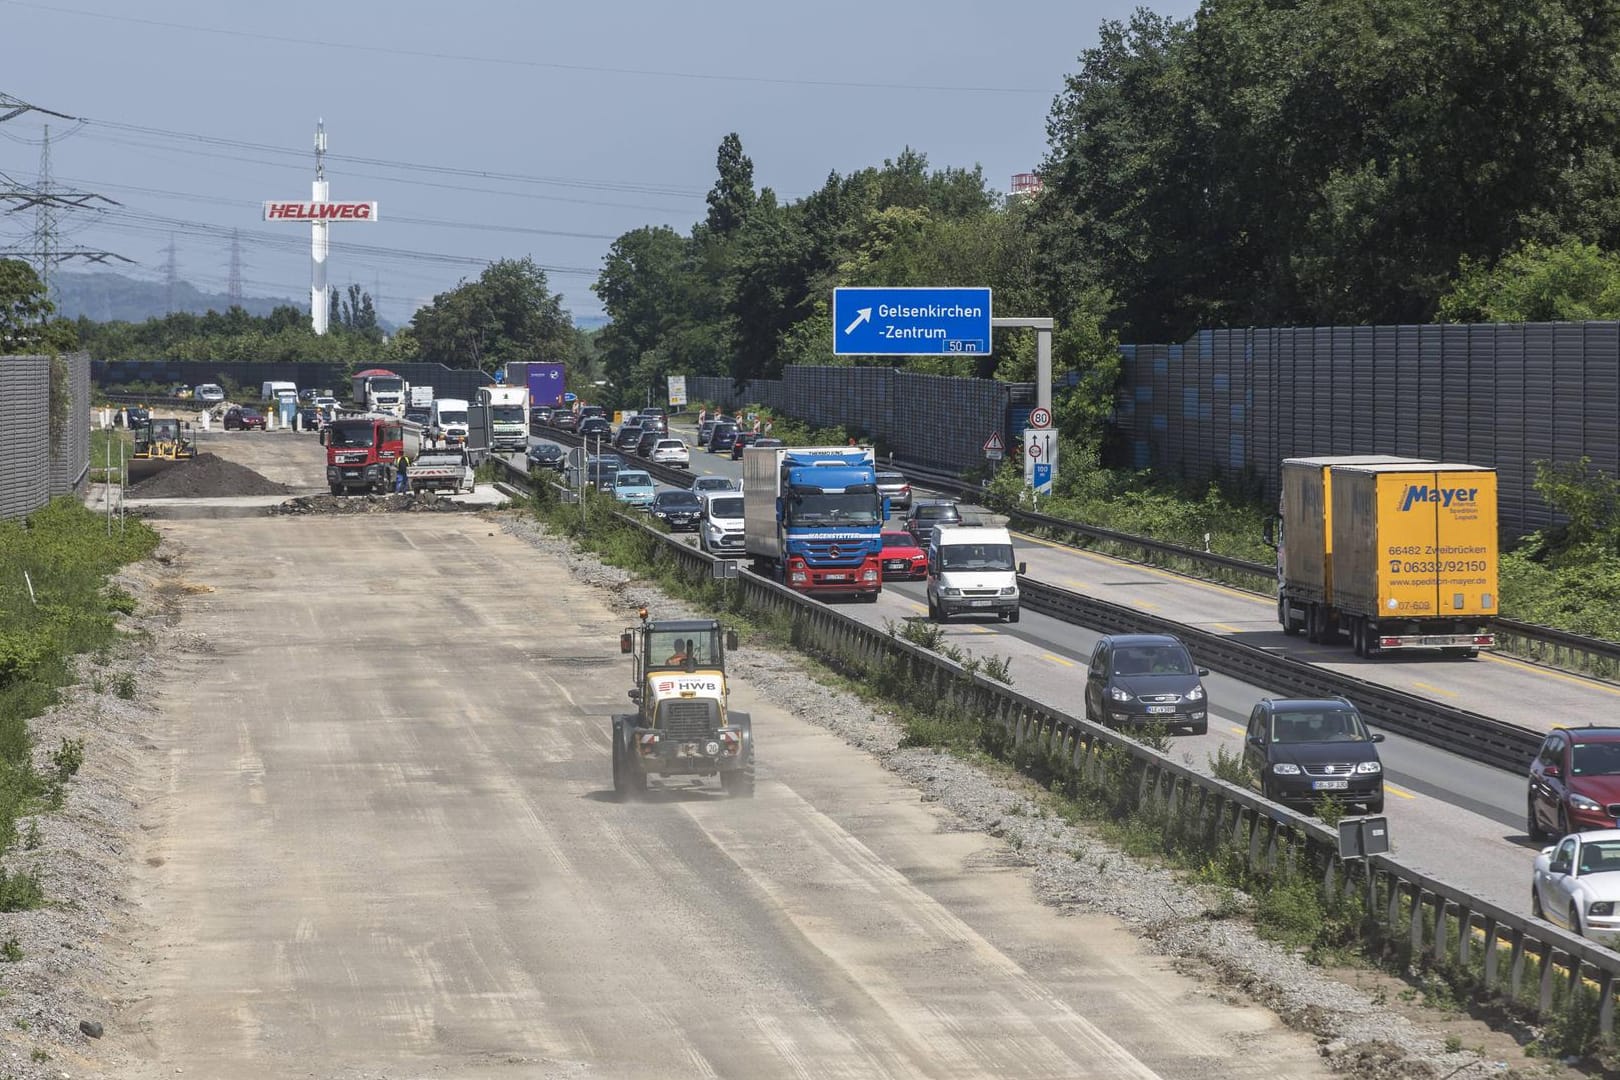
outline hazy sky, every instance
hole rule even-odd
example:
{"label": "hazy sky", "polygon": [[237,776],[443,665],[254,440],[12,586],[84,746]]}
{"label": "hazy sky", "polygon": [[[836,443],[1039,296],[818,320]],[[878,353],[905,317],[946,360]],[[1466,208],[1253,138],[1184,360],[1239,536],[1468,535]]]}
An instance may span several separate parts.
{"label": "hazy sky", "polygon": [[[0,125],[0,173],[30,185],[38,178],[41,135],[49,122],[55,184],[106,195],[122,208],[62,214],[65,248],[115,251],[137,261],[130,275],[162,279],[171,235],[180,276],[204,289],[225,291],[233,229],[239,229],[246,294],[307,297],[309,227],[260,221],[262,200],[309,198],[314,122],[326,120],[331,198],[379,200],[380,222],[333,224],[329,280],[360,283],[378,295],[384,316],[403,322],[415,307],[498,257],[533,256],[576,315],[601,312],[589,286],[613,237],[643,224],[668,224],[684,232],[703,215],[720,138],[737,130],[760,183],[791,199],[817,188],[827,175],[879,164],[910,144],[937,166],[980,166],[1000,191],[1043,157],[1047,108],[1104,19],[1128,17],[1128,0],[971,4],[955,0],[826,0],[811,5],[715,0],[701,5],[615,0],[568,4],[456,0],[288,0],[271,6],[179,0],[0,0],[0,92],[89,122],[27,114]],[[0,216],[0,247],[32,247],[32,211]],[[1171,0],[1155,10],[1189,15],[1193,0]]]}

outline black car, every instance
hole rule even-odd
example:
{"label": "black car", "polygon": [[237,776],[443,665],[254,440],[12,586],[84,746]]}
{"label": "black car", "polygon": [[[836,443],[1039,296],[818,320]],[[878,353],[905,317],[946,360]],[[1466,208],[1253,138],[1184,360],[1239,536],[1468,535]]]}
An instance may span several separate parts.
{"label": "black car", "polygon": [[1363,804],[1371,815],[1384,811],[1383,769],[1376,746],[1385,736],[1369,732],[1357,708],[1343,697],[1327,699],[1264,699],[1251,710],[1245,738],[1244,761],[1259,778],[1264,796],[1278,802],[1312,805],[1329,795],[1347,802]]}
{"label": "black car", "polygon": [[741,430],[734,424],[723,424],[715,427],[711,432],[707,445],[709,453],[730,452]]}
{"label": "black car", "polygon": [[668,434],[668,422],[665,416],[643,412],[637,416],[637,422],[643,431],[656,431],[661,434]]}
{"label": "black car", "polygon": [[1197,667],[1184,643],[1172,635],[1104,635],[1095,645],[1088,667],[1085,689],[1085,713],[1087,720],[1119,726],[1161,723],[1167,727],[1186,727],[1194,734],[1206,734],[1208,729],[1208,698],[1201,680],[1209,670]]}
{"label": "black car", "polygon": [[564,448],[554,443],[542,442],[530,446],[527,453],[527,457],[531,468],[542,468],[553,469],[559,472],[563,471],[566,461]]}
{"label": "black car", "polygon": [[699,497],[688,490],[665,490],[656,495],[649,509],[651,515],[666,522],[673,531],[689,530],[696,531],[702,516],[703,505]]}
{"label": "black car", "polygon": [[663,438],[663,434],[655,429],[647,429],[643,428],[641,436],[635,448],[635,452],[639,457],[648,458],[659,441]]}
{"label": "black car", "polygon": [[554,411],[551,415],[550,424],[557,429],[571,431],[578,427],[579,419],[572,411],[564,409]]}
{"label": "black car", "polygon": [[581,438],[596,439],[611,439],[612,435],[611,423],[605,418],[597,416],[583,418],[579,423],[577,430]]}
{"label": "black car", "polygon": [[916,502],[905,520],[905,530],[910,532],[921,548],[928,548],[934,527],[942,525],[957,525],[962,523],[962,517],[957,503],[947,499]]}
{"label": "black car", "polygon": [[128,426],[133,428],[150,420],[150,412],[147,408],[140,406],[128,406],[125,410]]}
{"label": "black car", "polygon": [[536,406],[530,408],[530,421],[531,425],[544,425],[549,424],[553,413],[553,408],[548,406]]}
{"label": "black car", "polygon": [[739,431],[734,438],[730,454],[731,460],[740,460],[746,447],[755,443],[760,437],[759,433]]}
{"label": "black car", "polygon": [[639,424],[631,422],[623,425],[613,439],[613,444],[616,449],[634,451],[639,444],[643,431]]}

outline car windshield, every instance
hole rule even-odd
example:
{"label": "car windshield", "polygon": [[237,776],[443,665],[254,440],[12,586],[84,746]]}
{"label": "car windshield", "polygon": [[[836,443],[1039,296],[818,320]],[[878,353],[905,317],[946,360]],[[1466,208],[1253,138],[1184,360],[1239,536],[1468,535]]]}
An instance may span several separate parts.
{"label": "car windshield", "polygon": [[1620,775],[1620,743],[1595,742],[1591,743],[1576,742],[1572,745],[1571,774],[1577,776]]}
{"label": "car windshield", "polygon": [[370,423],[348,424],[340,422],[328,427],[328,446],[352,448],[373,446],[374,428]]}
{"label": "car windshield", "polygon": [[925,505],[917,508],[915,515],[918,519],[944,520],[955,521],[960,520],[960,513],[955,505]]}
{"label": "car windshield", "polygon": [[519,405],[497,405],[492,407],[493,419],[505,422],[523,422],[523,408]]}
{"label": "car windshield", "polygon": [[440,424],[458,424],[465,425],[468,421],[468,413],[464,411],[442,411],[438,414]]}
{"label": "car windshield", "polygon": [[1190,675],[1193,671],[1191,659],[1185,648],[1179,645],[1144,645],[1115,648],[1113,666],[1115,675]]}
{"label": "car windshield", "polygon": [[1272,741],[1287,744],[1326,742],[1363,742],[1370,739],[1359,714],[1339,709],[1330,710],[1282,711],[1272,716]]}
{"label": "car windshield", "polygon": [[649,650],[647,661],[649,668],[666,667],[684,667],[689,656],[698,666],[719,664],[721,658],[719,629],[706,630],[662,631],[655,630],[649,633],[647,646]]}
{"label": "car windshield", "polygon": [[1579,874],[1585,874],[1620,871],[1620,840],[1597,840],[1580,843]]}
{"label": "car windshield", "polygon": [[648,473],[640,471],[626,471],[618,474],[615,482],[618,487],[652,487],[652,480]]}
{"label": "car windshield", "polygon": [[698,497],[688,492],[667,492],[660,495],[658,501],[661,508],[675,510],[687,510],[696,511],[701,509],[701,502]]}
{"label": "car windshield", "polygon": [[888,486],[903,486],[906,482],[904,475],[897,473],[887,473],[881,472],[877,474],[877,481],[879,485]]}
{"label": "car windshield", "polygon": [[1014,569],[1012,545],[1008,544],[951,544],[940,549],[940,568],[946,570],[983,571],[1010,571]]}
{"label": "car windshield", "polygon": [[372,377],[368,378],[373,392],[396,393],[402,391],[402,379],[395,377]]}
{"label": "car windshield", "polygon": [[787,500],[789,524],[812,526],[869,526],[881,523],[881,506],[875,491],[834,493],[794,493]]}
{"label": "car windshield", "polygon": [[731,482],[728,478],[720,477],[699,477],[694,484],[694,491],[721,491],[730,490],[732,486]]}
{"label": "car windshield", "polygon": [[553,444],[543,444],[530,447],[530,455],[537,458],[555,458],[561,456],[562,448]]}
{"label": "car windshield", "polygon": [[743,498],[739,497],[713,498],[709,500],[709,512],[711,517],[722,519],[734,519],[743,517]]}
{"label": "car windshield", "polygon": [[662,450],[672,450],[684,448],[684,443],[678,440],[660,440],[657,445],[657,449]]}
{"label": "car windshield", "polygon": [[916,543],[909,534],[888,532],[882,534],[883,548],[916,548]]}

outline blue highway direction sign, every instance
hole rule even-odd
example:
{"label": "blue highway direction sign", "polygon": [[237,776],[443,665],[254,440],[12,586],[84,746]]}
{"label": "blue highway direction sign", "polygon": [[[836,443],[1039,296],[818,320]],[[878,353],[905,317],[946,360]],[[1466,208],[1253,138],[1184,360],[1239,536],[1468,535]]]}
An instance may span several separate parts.
{"label": "blue highway direction sign", "polygon": [[834,354],[912,356],[950,354],[988,354],[991,350],[991,288],[848,287],[834,289],[833,316]]}

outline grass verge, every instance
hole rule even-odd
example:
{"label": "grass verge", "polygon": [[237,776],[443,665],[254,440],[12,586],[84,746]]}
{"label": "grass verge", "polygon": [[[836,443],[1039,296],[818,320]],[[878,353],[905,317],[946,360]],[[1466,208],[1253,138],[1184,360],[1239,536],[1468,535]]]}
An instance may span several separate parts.
{"label": "grass verge", "polygon": [[[148,555],[157,545],[156,533],[134,519],[108,534],[106,518],[91,513],[71,498],[61,498],[21,520],[0,521],[0,858],[8,854],[18,841],[18,818],[61,806],[66,784],[83,762],[84,744],[69,740],[55,750],[51,769],[43,771],[33,766],[33,741],[28,722],[57,701],[59,689],[73,680],[73,657],[110,646],[117,634],[116,614],[134,611],[134,598],[107,583],[109,576],[121,566]],[[42,899],[37,879],[0,868],[0,912],[36,906]]]}

